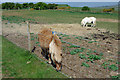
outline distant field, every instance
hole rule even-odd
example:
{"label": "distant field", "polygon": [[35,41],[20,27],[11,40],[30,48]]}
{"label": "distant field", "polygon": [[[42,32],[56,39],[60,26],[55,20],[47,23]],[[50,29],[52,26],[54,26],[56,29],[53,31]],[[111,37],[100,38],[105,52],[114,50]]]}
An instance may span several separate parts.
{"label": "distant field", "polygon": [[21,18],[26,19],[28,19],[42,23],[80,23],[80,22],[84,17],[89,16],[93,16],[97,18],[105,18],[114,19],[118,19],[118,14],[116,13],[104,13],[96,12],[98,13],[92,12],[78,12],[70,11],[54,10],[39,10],[41,11],[37,10],[32,10],[34,11],[28,10],[6,10],[8,11],[3,11],[3,16],[13,19],[12,18],[16,19],[15,18],[15,17],[18,18],[16,17],[20,18],[21,21]]}
{"label": "distant field", "polygon": [[[49,65],[47,65],[43,62],[38,60],[34,55],[29,53],[30,52],[17,46],[3,37],[2,39],[3,39],[2,45],[3,43],[2,50],[3,50],[2,53],[3,54],[2,57],[2,69],[3,77],[21,78],[64,78],[66,77],[55,70]],[[30,62],[29,64],[27,63]]]}
{"label": "distant field", "polygon": [[[72,7],[69,9],[65,9],[68,10],[77,12],[81,12],[82,10],[81,11],[82,7]],[[102,9],[96,8],[90,8],[90,12],[102,12]]]}
{"label": "distant field", "polygon": [[[72,9],[73,9],[72,11],[54,10],[39,10],[41,11],[37,10],[3,10],[3,14],[2,19],[4,20],[8,20],[9,22],[18,23],[25,22],[23,21],[29,20],[33,22],[36,22],[44,24],[50,24],[65,23],[73,24],[76,23],[80,24],[81,21],[84,17],[89,16],[93,16],[97,18],[108,19],[118,19],[118,13],[109,13],[93,12],[77,12],[73,10],[76,9],[74,10],[79,10],[79,8],[73,8],[75,7],[71,8]],[[117,23],[105,22],[97,22],[97,27],[103,28],[114,31],[115,32],[119,30],[117,30],[118,28]],[[99,11],[101,9],[94,9],[95,11]]]}

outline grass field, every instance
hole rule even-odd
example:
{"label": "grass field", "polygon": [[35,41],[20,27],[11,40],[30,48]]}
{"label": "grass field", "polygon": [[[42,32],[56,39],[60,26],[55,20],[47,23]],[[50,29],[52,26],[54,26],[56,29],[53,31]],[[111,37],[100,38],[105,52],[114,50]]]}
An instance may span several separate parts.
{"label": "grass field", "polygon": [[118,29],[119,31],[118,27],[118,23],[108,22],[97,22],[97,27],[102,29],[106,29],[108,32],[109,30],[114,32],[117,33],[118,33]]}
{"label": "grass field", "polygon": [[[80,24],[81,21],[84,17],[89,16],[93,16],[97,18],[114,19],[118,19],[118,13],[109,13],[93,12],[75,12],[74,9],[77,10],[79,10],[79,8],[70,8],[74,10],[71,11],[67,11],[63,10],[65,11],[59,10],[33,10],[34,11],[28,10],[3,10],[3,14],[2,19],[4,20],[8,20],[9,22],[18,23],[25,22],[23,21],[29,20],[33,22],[36,22],[44,24],[50,24],[63,23],[67,23],[72,24],[76,23]],[[100,28],[104,28],[108,30],[110,30],[114,32],[118,32],[118,23],[108,22],[97,22],[97,27]],[[99,9],[95,9],[93,10],[99,11]]]}
{"label": "grass field", "polygon": [[[30,52],[24,49],[20,49],[22,48],[18,47],[14,44],[3,37],[2,39],[3,39],[2,45],[3,44],[2,48],[3,50],[2,55],[3,53],[2,57],[3,55],[2,69],[3,77],[7,77],[20,78],[65,78],[65,76],[61,74],[60,73],[55,71],[50,65],[46,65],[45,63],[38,60],[34,55],[29,53]],[[27,62],[30,62],[28,65]]]}
{"label": "grass field", "polygon": [[6,10],[8,11],[3,11],[3,16],[7,17],[12,19],[12,17],[20,18],[21,20],[21,18],[25,19],[29,19],[34,21],[34,20],[41,23],[80,23],[80,22],[84,17],[89,16],[93,16],[97,18],[105,18],[114,19],[118,19],[118,14],[116,13],[103,13],[87,12],[78,12],[70,11],[54,10],[39,10],[41,11],[37,10],[32,10],[34,11],[28,10]]}

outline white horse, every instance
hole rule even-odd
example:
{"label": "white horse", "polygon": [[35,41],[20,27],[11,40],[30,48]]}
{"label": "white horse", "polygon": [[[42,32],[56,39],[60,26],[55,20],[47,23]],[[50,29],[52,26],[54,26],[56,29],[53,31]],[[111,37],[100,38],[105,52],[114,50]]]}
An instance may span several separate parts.
{"label": "white horse", "polygon": [[84,17],[86,18],[82,19],[81,24],[83,27],[87,26],[87,23],[92,23],[92,25],[90,26],[95,27],[96,25],[96,18],[94,17]]}

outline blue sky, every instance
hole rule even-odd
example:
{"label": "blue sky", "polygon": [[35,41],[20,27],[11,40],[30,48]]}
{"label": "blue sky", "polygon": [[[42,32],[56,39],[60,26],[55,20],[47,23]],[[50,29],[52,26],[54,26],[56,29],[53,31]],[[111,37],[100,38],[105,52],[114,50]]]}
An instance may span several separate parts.
{"label": "blue sky", "polygon": [[120,0],[1,0],[1,2],[119,2]]}

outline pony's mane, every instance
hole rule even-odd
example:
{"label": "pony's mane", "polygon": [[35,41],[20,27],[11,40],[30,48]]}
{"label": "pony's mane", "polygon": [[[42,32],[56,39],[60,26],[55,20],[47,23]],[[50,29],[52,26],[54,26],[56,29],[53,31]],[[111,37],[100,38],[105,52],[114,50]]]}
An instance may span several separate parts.
{"label": "pony's mane", "polygon": [[60,40],[58,36],[56,34],[52,36],[54,37],[53,38],[56,45],[61,48],[61,44],[62,45]]}

